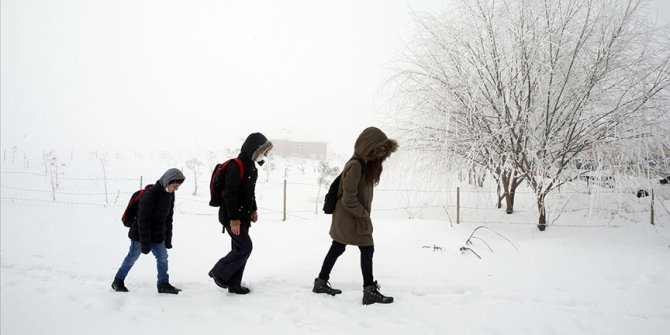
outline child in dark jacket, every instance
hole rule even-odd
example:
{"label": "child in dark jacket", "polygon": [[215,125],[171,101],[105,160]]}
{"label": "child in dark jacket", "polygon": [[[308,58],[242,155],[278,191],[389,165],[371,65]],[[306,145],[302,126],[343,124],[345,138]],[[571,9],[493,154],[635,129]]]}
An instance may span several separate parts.
{"label": "child in dark jacket", "polygon": [[130,248],[118,271],[112,284],[112,288],[118,292],[129,292],[123,281],[141,253],[147,254],[151,251],[155,256],[157,264],[157,289],[159,293],[177,294],[181,290],[172,286],[169,282],[167,254],[167,249],[172,249],[172,231],[173,213],[175,197],[174,193],[185,180],[183,173],[175,167],[166,171],[153,187],[147,189],[140,198],[137,220],[131,223],[128,235],[130,239]]}
{"label": "child in dark jacket", "polygon": [[236,164],[228,164],[224,173],[225,182],[224,193],[224,202],[219,209],[219,220],[232,239],[231,251],[224,257],[219,260],[210,271],[209,275],[219,287],[226,289],[231,293],[238,294],[248,294],[251,290],[241,285],[242,278],[247,261],[253,249],[252,241],[249,235],[250,223],[258,221],[257,206],[255,196],[255,187],[258,174],[256,167],[257,162],[260,166],[264,163],[263,159],[273,147],[272,143],[261,133],[251,133],[245,141],[238,157],[242,162],[244,169],[243,176],[240,180],[240,167]]}

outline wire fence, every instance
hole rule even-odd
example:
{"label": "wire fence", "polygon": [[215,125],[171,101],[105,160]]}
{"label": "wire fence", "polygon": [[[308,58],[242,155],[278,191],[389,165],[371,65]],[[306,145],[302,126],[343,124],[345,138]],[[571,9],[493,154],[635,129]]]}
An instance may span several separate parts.
{"label": "wire fence", "polygon": [[[515,192],[515,203],[513,215],[506,214],[505,201],[500,199],[498,192],[467,185],[441,190],[401,187],[376,187],[373,214],[377,217],[412,219],[433,219],[447,221],[452,225],[461,223],[531,225],[537,224],[538,213],[534,192],[525,188]],[[566,227],[616,226],[615,222],[625,221],[658,223],[670,221],[669,191],[642,198],[610,188],[583,188],[582,184],[554,191],[547,199],[547,210],[548,224]],[[54,186],[53,177],[44,173],[2,170],[0,174],[0,198],[2,202],[13,201],[51,203],[72,206],[95,206],[124,208],[131,194],[143,186],[144,180],[143,176],[129,177],[85,177],[66,175],[59,175],[58,187]],[[257,197],[259,208],[264,214],[280,219],[312,220],[316,215],[324,215],[321,211],[322,201],[326,191],[323,185],[290,179],[259,181],[257,185]],[[209,200],[208,185],[201,181],[198,193],[180,191],[177,207],[181,213],[203,216],[217,216],[217,211],[208,205]],[[605,218],[606,224],[577,224],[561,217],[575,215],[585,218]]]}

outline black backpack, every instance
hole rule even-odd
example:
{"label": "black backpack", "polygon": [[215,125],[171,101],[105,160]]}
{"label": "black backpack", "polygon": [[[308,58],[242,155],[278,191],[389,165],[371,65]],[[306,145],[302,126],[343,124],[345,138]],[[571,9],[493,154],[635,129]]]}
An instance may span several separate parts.
{"label": "black backpack", "polygon": [[[333,214],[338,200],[339,200],[338,193],[339,187],[341,180],[342,173],[340,173],[333,181],[330,186],[328,191],[325,196],[323,210],[324,214]],[[364,167],[364,161],[358,158],[353,158],[350,160],[358,160]]]}
{"label": "black backpack", "polygon": [[132,223],[137,220],[138,211],[139,207],[139,202],[141,198],[145,191],[149,190],[154,184],[148,184],[145,188],[137,191],[133,193],[123,214],[121,219],[125,227],[130,227]]}
{"label": "black backpack", "polygon": [[223,163],[217,164],[214,169],[210,181],[210,200],[209,205],[213,207],[218,207],[222,205],[224,196],[225,181],[225,177],[224,172],[226,168],[230,161],[235,161],[239,168],[240,172],[240,180],[242,180],[244,175],[244,167],[243,162],[238,158],[228,160]]}

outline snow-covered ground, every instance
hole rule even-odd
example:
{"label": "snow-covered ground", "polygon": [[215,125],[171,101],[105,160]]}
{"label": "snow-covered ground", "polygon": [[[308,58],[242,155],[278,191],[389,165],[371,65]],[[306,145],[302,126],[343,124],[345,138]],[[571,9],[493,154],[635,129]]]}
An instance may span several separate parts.
{"label": "snow-covered ground", "polygon": [[[546,232],[539,232],[533,224],[504,224],[509,221],[535,222],[535,213],[503,214],[503,210],[469,210],[462,224],[444,219],[411,219],[384,210],[374,215],[374,207],[390,208],[395,205],[383,200],[383,191],[373,204],[375,231],[375,277],[382,286],[382,293],[396,297],[394,304],[363,306],[358,249],[350,246],[335,266],[330,283],[345,292],[335,297],[311,293],[311,286],[331,241],[328,234],[330,216],[313,213],[315,188],[298,188],[301,181],[316,180],[309,168],[298,181],[288,207],[303,210],[281,221],[281,180],[287,169],[279,166],[265,181],[262,167],[257,188],[261,220],[251,230],[254,246],[243,280],[253,291],[247,296],[232,295],[217,287],[206,274],[214,263],[229,250],[229,236],[223,235],[213,208],[206,206],[206,176],[200,179],[201,192],[193,197],[191,179],[178,191],[173,248],[169,251],[171,283],[184,290],[177,296],[157,294],[155,262],[151,255],[142,255],[126,280],[130,293],[114,293],[109,285],[128,248],[127,230],[119,220],[130,192],[139,186],[139,182],[113,177],[144,176],[144,182],[156,180],[167,167],[181,167],[177,160],[142,156],[106,160],[109,206],[101,192],[101,164],[98,158],[64,156],[57,201],[52,203],[50,187],[42,165],[32,162],[33,167],[3,161],[1,213],[1,334],[10,334],[253,334],[667,334],[670,327],[670,224],[667,213],[652,227],[646,218],[638,221],[613,216],[599,217],[579,211],[566,212]],[[481,225],[478,221],[492,222],[476,232],[471,247],[477,254],[459,251],[475,228]],[[670,204],[667,200],[656,210],[664,211]],[[419,208],[414,210],[412,217],[421,217]],[[569,223],[589,223],[576,228]],[[519,207],[533,208],[520,200]]]}

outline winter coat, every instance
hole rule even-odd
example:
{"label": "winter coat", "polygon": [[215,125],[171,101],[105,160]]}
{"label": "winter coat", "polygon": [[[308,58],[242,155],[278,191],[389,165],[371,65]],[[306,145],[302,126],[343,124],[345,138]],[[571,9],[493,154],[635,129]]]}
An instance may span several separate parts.
{"label": "winter coat", "polygon": [[[362,246],[374,246],[373,235],[373,227],[370,215],[374,185],[366,181],[364,165],[356,159],[352,159],[344,165],[338,196],[340,196],[333,214],[330,231],[330,235],[333,240],[343,244]],[[398,148],[397,141],[388,138],[379,128],[371,127],[364,130],[359,136],[355,144],[353,157],[361,159],[366,162],[385,159]]]}
{"label": "winter coat", "polygon": [[143,249],[148,249],[152,243],[165,243],[166,247],[171,247],[173,223],[173,215],[175,196],[174,192],[167,192],[166,187],[172,180],[185,180],[184,175],[177,169],[170,169],[152,187],[145,191],[139,202],[139,206],[137,220],[131,224],[128,235],[130,239],[141,242]]}
{"label": "winter coat", "polygon": [[238,158],[242,161],[244,168],[244,175],[240,180],[240,170],[238,164],[230,163],[226,166],[224,173],[225,182],[224,191],[224,203],[219,209],[219,222],[225,226],[230,227],[230,220],[240,220],[242,225],[250,226],[252,213],[257,211],[257,207],[255,195],[255,188],[258,175],[256,167],[256,160],[261,165],[263,164],[262,157],[272,148],[272,144],[265,136],[260,133],[253,133],[245,140]]}

